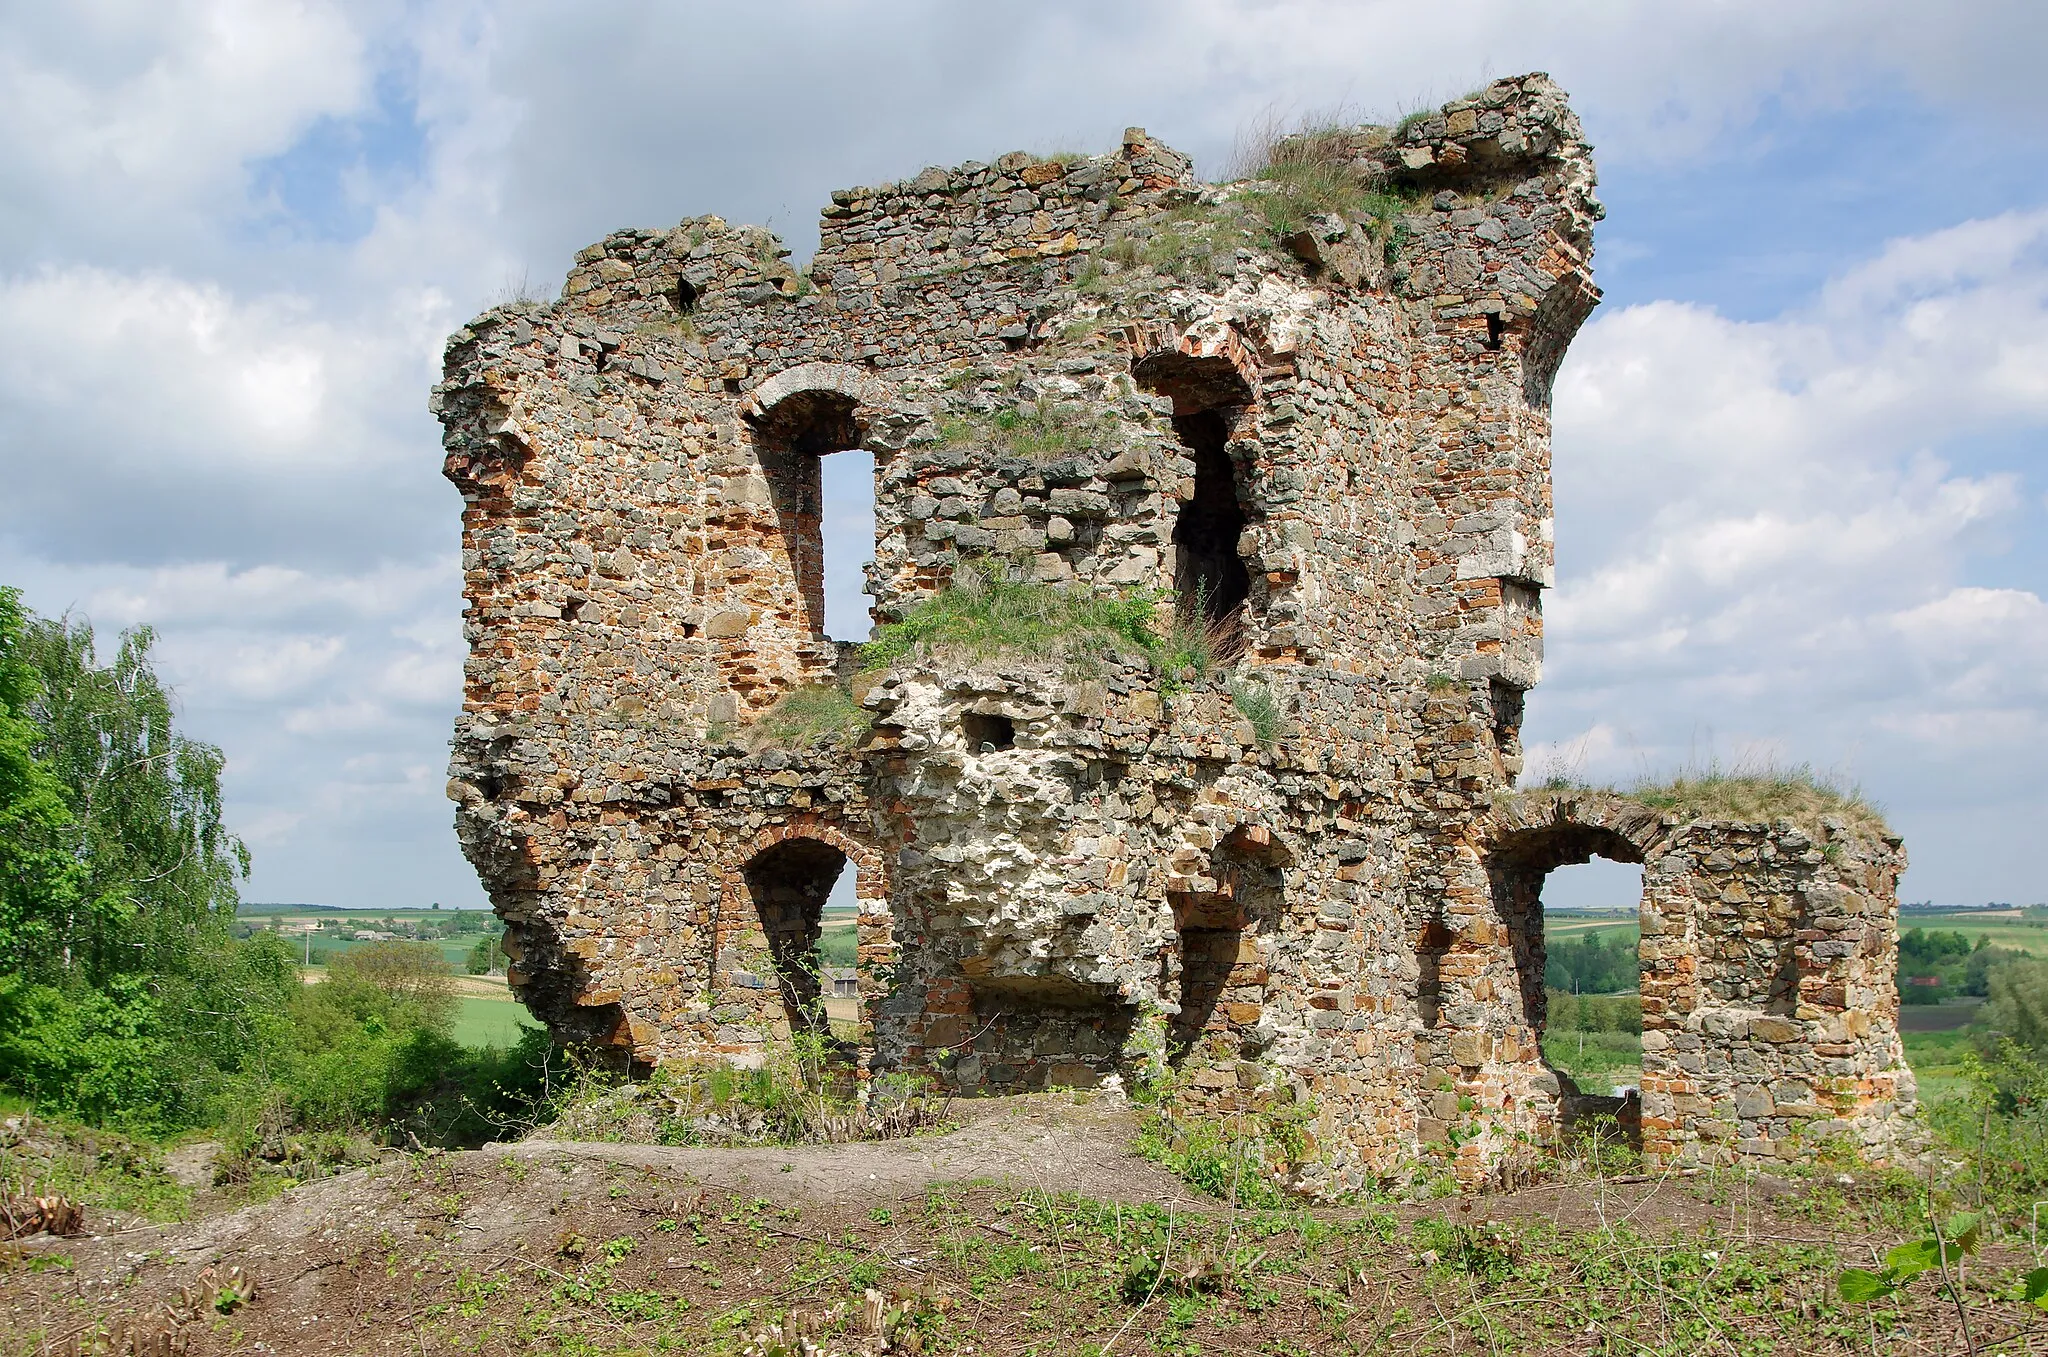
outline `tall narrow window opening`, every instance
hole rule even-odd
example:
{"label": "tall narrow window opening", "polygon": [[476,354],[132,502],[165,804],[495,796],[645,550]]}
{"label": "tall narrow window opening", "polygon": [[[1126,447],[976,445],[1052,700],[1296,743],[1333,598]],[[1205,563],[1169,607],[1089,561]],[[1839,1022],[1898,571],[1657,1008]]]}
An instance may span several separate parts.
{"label": "tall narrow window opening", "polygon": [[801,620],[813,636],[848,641],[866,640],[872,622],[864,595],[863,568],[874,552],[874,463],[871,455],[859,450],[862,433],[853,399],[832,391],[805,391],[785,398],[764,416],[759,426],[758,445],[795,583]]}
{"label": "tall narrow window opening", "polygon": [[1242,611],[1250,590],[1250,574],[1239,552],[1239,542],[1248,521],[1239,499],[1236,472],[1226,449],[1228,429],[1220,412],[1211,408],[1173,419],[1176,433],[1195,458],[1194,495],[1182,508],[1172,535],[1177,560],[1175,586],[1184,612],[1208,626],[1220,649],[1233,652],[1240,647]]}

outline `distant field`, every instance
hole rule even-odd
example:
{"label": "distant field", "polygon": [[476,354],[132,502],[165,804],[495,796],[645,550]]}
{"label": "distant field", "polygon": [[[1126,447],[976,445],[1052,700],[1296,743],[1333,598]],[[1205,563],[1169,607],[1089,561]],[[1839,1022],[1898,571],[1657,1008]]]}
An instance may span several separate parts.
{"label": "distant field", "polygon": [[1952,914],[1914,912],[1900,916],[1901,932],[1916,927],[1932,931],[1954,931],[1962,933],[1974,945],[1979,936],[1987,936],[1992,945],[2048,956],[2048,923],[2025,921],[2012,917],[1988,918],[1967,912]]}
{"label": "distant field", "polygon": [[452,1035],[464,1046],[479,1048],[486,1046],[509,1047],[519,1040],[521,1025],[532,1027],[541,1025],[521,1003],[508,996],[501,998],[467,997],[460,999]]}

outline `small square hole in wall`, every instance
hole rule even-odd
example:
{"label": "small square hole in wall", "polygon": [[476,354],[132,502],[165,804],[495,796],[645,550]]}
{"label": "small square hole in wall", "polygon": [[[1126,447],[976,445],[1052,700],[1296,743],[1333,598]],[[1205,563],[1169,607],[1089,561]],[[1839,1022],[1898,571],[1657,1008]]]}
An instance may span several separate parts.
{"label": "small square hole in wall", "polygon": [[1002,715],[968,713],[962,717],[962,729],[970,749],[976,752],[989,752],[1012,749],[1015,743],[1015,726],[1011,719]]}

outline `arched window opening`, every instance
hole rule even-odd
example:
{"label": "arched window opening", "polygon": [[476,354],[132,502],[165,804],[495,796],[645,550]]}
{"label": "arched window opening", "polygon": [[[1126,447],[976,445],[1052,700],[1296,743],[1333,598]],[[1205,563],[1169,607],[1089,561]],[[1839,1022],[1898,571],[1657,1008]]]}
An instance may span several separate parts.
{"label": "arched window opening", "polygon": [[1545,995],[1543,1047],[1547,1061],[1588,1094],[1605,1095],[1640,1085],[1642,1021],[1639,910],[1642,893],[1642,866],[1597,858],[1580,864],[1563,865],[1550,872],[1541,887]]}
{"label": "arched window opening", "polygon": [[670,295],[672,301],[680,315],[688,315],[694,310],[699,296],[699,289],[687,280],[679,278]]}
{"label": "arched window opening", "polygon": [[1417,941],[1418,983],[1417,990],[1418,1014],[1424,1031],[1435,1031],[1443,1022],[1443,991],[1442,962],[1453,941],[1453,935],[1442,919],[1431,919],[1422,929]]}
{"label": "arched window opening", "polygon": [[856,400],[837,391],[815,390],[791,394],[765,413],[758,424],[757,443],[796,586],[800,623],[812,636],[847,641],[866,640],[872,623],[862,576],[874,546],[874,463],[871,455],[858,449],[863,436]]}
{"label": "arched window opening", "polygon": [[1172,534],[1176,562],[1174,582],[1183,619],[1206,627],[1216,657],[1228,663],[1243,653],[1243,616],[1251,589],[1251,574],[1238,549],[1248,521],[1235,466],[1227,450],[1233,417],[1253,401],[1254,392],[1244,376],[1228,358],[1161,350],[1137,360],[1132,374],[1140,386],[1167,396],[1173,401],[1173,424],[1179,441],[1191,452],[1196,468],[1192,497],[1182,506]]}
{"label": "arched window opening", "polygon": [[1241,617],[1250,589],[1250,574],[1238,550],[1248,520],[1239,499],[1236,473],[1226,449],[1228,428],[1220,412],[1212,409],[1173,419],[1179,440],[1193,453],[1196,466],[1193,496],[1182,508],[1171,537],[1176,548],[1176,589],[1183,612],[1207,626],[1229,660],[1242,648]]}
{"label": "arched window opening", "polygon": [[1557,1078],[1564,1123],[1614,1128],[1632,1141],[1640,1138],[1642,991],[1641,947],[1642,851],[1619,833],[1600,826],[1560,823],[1526,831],[1497,844],[1487,863],[1493,904],[1512,951],[1512,974],[1496,967],[1485,982],[1499,992],[1515,994],[1524,1024],[1536,1040],[1544,1064]]}
{"label": "arched window opening", "polygon": [[789,839],[761,851],[744,866],[742,875],[767,942],[767,949],[791,1032],[810,1033],[836,1047],[826,1000],[828,991],[836,988],[820,948],[827,904],[848,860],[839,849],[816,839]]}

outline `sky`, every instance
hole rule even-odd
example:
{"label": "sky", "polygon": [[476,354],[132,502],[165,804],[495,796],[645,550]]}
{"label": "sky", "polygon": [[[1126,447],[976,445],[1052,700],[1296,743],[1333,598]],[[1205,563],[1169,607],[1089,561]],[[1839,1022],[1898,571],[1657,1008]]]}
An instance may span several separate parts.
{"label": "sky", "polygon": [[[1534,770],[1623,783],[1689,768],[1804,764],[1861,787],[1908,839],[1907,900],[2048,900],[2034,837],[2048,807],[2048,186],[2048,8],[2030,0],[1925,5],[1873,0],[1469,0],[1453,9],[1354,0],[1053,0],[1016,4],[899,0],[611,5],[317,0],[0,0],[0,577],[39,612],[87,617],[106,634],[148,623],[189,732],[226,750],[229,815],[255,856],[244,898],[373,907],[482,904],[441,790],[461,667],[458,509],[426,403],[446,334],[496,299],[556,290],[574,251],[611,230],[707,212],[774,227],[805,257],[830,190],[1017,149],[1106,151],[1138,124],[1223,175],[1242,129],[1268,115],[1394,117],[1504,75],[1547,69],[1573,96],[1601,165],[1600,307],[1570,351],[1555,390],[1557,583],[1546,599],[1548,661],[1524,730]],[[833,562],[834,635],[857,626],[858,551]],[[827,465],[834,523],[859,533],[855,467]]]}

